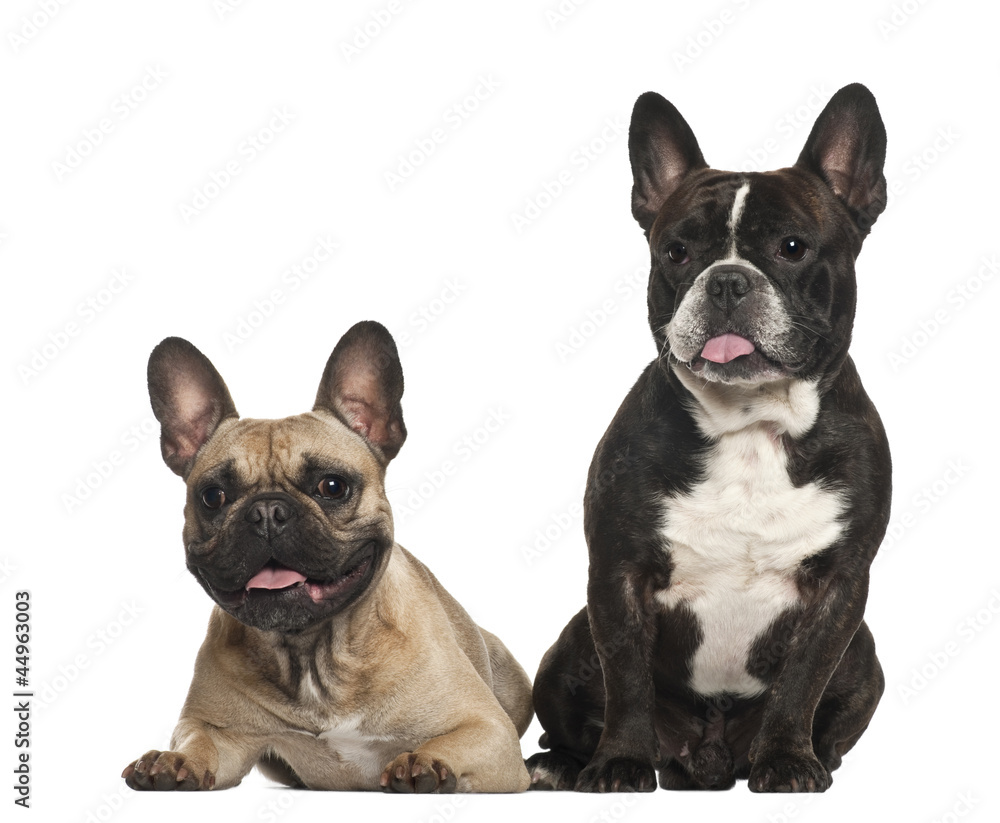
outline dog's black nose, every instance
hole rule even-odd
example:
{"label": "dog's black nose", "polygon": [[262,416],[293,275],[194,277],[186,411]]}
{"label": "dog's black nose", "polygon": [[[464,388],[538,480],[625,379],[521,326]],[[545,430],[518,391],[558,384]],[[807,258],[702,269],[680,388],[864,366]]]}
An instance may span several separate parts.
{"label": "dog's black nose", "polygon": [[245,515],[245,519],[251,526],[251,530],[261,538],[270,539],[282,532],[294,515],[293,507],[288,500],[280,497],[262,497],[251,501]]}
{"label": "dog's black nose", "polygon": [[744,271],[737,267],[722,267],[717,269],[710,274],[706,283],[706,290],[715,305],[724,311],[729,312],[736,308],[743,299],[752,289],[751,283]]}

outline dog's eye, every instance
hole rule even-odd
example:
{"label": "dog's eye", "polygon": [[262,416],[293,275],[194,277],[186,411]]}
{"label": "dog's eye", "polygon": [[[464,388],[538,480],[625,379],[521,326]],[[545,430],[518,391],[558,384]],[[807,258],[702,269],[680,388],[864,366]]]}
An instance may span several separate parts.
{"label": "dog's eye", "polygon": [[321,480],[317,488],[318,494],[325,499],[335,500],[344,498],[349,491],[349,487],[346,481],[341,477],[334,475],[328,475]]}
{"label": "dog's eye", "polygon": [[215,510],[221,508],[226,501],[225,493],[223,489],[218,487],[209,487],[202,492],[201,498],[204,505],[209,509]]}
{"label": "dog's eye", "polygon": [[686,247],[681,242],[673,242],[667,246],[666,253],[669,260],[673,263],[678,265],[688,262],[689,259]]}
{"label": "dog's eye", "polygon": [[807,249],[806,243],[794,236],[785,238],[780,243],[779,254],[782,258],[793,262],[801,260],[804,256]]}

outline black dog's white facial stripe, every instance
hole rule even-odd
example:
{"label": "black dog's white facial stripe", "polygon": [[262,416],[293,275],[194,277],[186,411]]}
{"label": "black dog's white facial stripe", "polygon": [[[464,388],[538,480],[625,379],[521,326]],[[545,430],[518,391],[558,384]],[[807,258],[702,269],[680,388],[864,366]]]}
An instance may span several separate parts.
{"label": "black dog's white facial stripe", "polygon": [[736,238],[739,225],[744,209],[746,200],[750,187],[749,181],[746,181],[736,192],[727,225],[730,234],[727,252],[727,258],[737,260],[736,245]]}

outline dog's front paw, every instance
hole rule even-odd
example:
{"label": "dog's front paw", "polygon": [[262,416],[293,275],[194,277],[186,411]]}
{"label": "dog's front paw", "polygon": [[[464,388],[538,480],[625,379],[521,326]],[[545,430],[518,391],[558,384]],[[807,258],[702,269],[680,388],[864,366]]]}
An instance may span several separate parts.
{"label": "dog's front paw", "polygon": [[380,779],[382,790],[403,793],[451,793],[456,791],[457,780],[453,770],[439,760],[433,760],[418,752],[404,752],[385,768]]}
{"label": "dog's front paw", "polygon": [[829,772],[811,752],[780,752],[762,753],[755,757],[748,779],[748,786],[752,792],[823,792],[832,784],[832,778]]}
{"label": "dog's front paw", "polygon": [[590,764],[581,771],[576,781],[575,790],[582,792],[645,792],[655,790],[657,785],[655,772],[652,763],[629,757],[613,757],[605,758],[595,755]]}
{"label": "dog's front paw", "polygon": [[125,768],[122,775],[129,787],[136,790],[156,790],[160,791],[183,790],[208,790],[215,787],[215,774],[178,752],[151,750]]}

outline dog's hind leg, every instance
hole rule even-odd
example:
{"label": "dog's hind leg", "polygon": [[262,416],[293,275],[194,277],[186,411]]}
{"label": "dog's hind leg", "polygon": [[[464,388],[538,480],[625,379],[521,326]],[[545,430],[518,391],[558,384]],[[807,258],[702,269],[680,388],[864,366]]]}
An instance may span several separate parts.
{"label": "dog's hind leg", "polygon": [[530,678],[501,640],[491,633],[479,628],[487,647],[492,673],[492,687],[496,698],[515,726],[519,737],[526,731],[533,717],[531,683]]}
{"label": "dog's hind leg", "polygon": [[830,773],[840,766],[843,755],[853,747],[867,727],[883,693],[885,682],[883,673],[875,652],[874,640],[866,624],[862,622],[830,680],[816,711],[813,724],[813,746],[816,756]]}
{"label": "dog's hind leg", "polygon": [[571,620],[555,643],[543,656],[533,689],[535,711],[545,731],[540,740],[540,745],[549,750],[532,755],[526,762],[534,789],[573,789],[579,772],[586,766],[597,746],[603,727],[605,697],[602,672],[590,631],[586,608]]}

